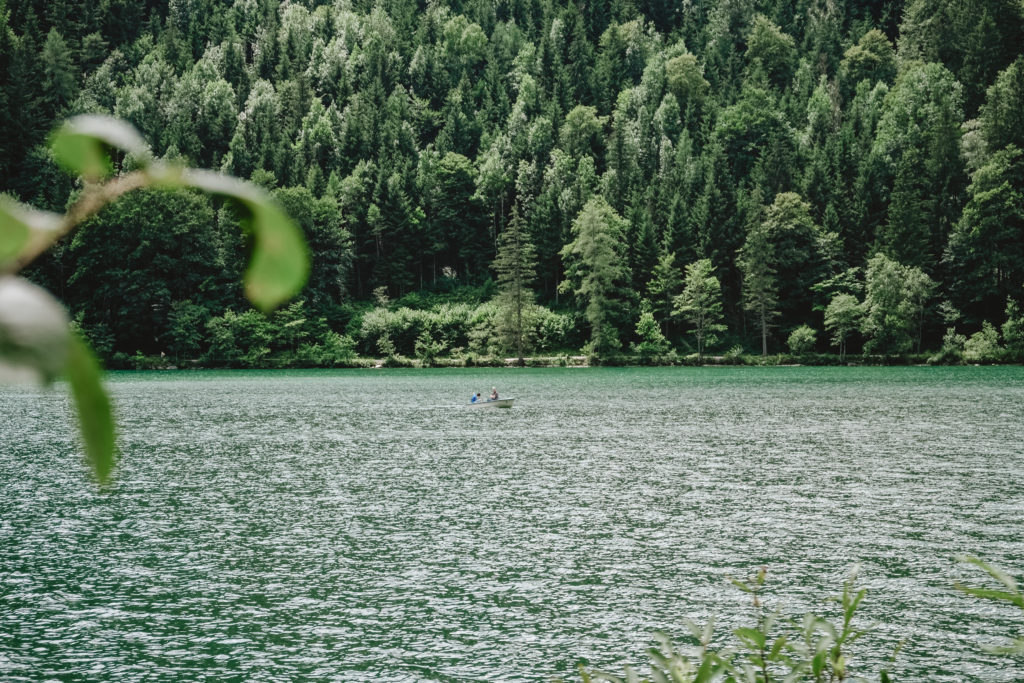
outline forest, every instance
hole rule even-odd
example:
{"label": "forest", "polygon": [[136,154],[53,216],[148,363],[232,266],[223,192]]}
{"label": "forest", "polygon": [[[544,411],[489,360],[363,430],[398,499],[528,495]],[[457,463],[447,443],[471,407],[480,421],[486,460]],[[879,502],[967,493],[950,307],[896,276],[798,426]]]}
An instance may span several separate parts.
{"label": "forest", "polygon": [[[82,186],[55,163],[47,144],[51,132],[71,115],[96,112],[127,120],[141,132],[156,156],[229,173],[266,188],[302,228],[311,252],[311,274],[298,300],[269,315],[255,311],[243,297],[241,275],[248,246],[232,207],[199,192],[144,190],[127,195],[82,226],[26,273],[65,302],[78,329],[111,365],[151,355],[221,366],[336,365],[359,355],[382,357],[585,353],[599,359],[629,353],[651,359],[675,354],[825,352],[897,355],[932,351],[940,359],[1024,357],[1024,4],[1019,0],[597,0],[583,4],[561,0],[233,0],[0,0],[0,192],[40,208],[62,212]],[[137,160],[123,155],[115,163],[127,172]]]}

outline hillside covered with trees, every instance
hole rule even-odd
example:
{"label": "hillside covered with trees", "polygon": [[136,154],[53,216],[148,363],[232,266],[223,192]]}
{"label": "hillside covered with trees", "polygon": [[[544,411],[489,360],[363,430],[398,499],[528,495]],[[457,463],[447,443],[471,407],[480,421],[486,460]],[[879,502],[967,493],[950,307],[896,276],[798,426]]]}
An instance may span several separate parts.
{"label": "hillside covered with trees", "polygon": [[258,365],[285,351],[295,363],[329,364],[352,354],[507,354],[584,349],[594,355],[719,351],[739,345],[758,354],[798,348],[888,354],[1001,345],[1024,353],[1024,3],[1019,0],[602,0],[305,1],[249,0],[0,0],[0,190],[45,209],[62,210],[80,187],[54,164],[46,145],[49,133],[70,114],[104,112],[132,122],[160,156],[245,177],[269,189],[303,229],[313,255],[310,280],[299,301],[267,318],[248,307],[239,285],[246,246],[231,208],[198,193],[144,191],[128,195],[88,223],[35,266],[30,276],[63,299],[100,354],[166,354],[227,365]]}

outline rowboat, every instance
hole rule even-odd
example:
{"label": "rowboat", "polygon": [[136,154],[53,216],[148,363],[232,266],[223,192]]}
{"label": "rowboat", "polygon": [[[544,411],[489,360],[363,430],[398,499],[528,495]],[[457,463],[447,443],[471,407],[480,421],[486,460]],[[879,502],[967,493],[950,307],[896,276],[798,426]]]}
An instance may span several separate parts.
{"label": "rowboat", "polygon": [[467,404],[473,407],[511,408],[515,398],[502,398],[500,399],[491,400],[487,399]]}

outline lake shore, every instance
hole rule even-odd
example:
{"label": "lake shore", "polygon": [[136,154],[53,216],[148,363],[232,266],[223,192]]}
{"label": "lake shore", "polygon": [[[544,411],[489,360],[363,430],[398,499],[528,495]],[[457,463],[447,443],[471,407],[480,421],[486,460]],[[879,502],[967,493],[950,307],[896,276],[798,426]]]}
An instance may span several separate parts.
{"label": "lake shore", "polygon": [[314,369],[337,368],[466,368],[483,367],[580,368],[604,366],[619,367],[705,367],[728,366],[769,367],[804,366],[820,367],[994,365],[1023,365],[1024,358],[1014,355],[948,362],[934,352],[897,355],[872,355],[848,354],[842,358],[837,354],[774,354],[765,356],[746,354],[707,355],[699,359],[696,354],[653,357],[624,354],[608,357],[597,357],[573,353],[526,356],[521,364],[517,357],[484,356],[471,354],[425,359],[396,355],[388,357],[353,356],[342,361],[325,364],[309,364],[287,355],[263,357],[257,364],[218,363],[195,359],[178,360],[166,355],[156,356],[137,355],[116,357],[105,365],[111,370],[169,370],[224,369]]}

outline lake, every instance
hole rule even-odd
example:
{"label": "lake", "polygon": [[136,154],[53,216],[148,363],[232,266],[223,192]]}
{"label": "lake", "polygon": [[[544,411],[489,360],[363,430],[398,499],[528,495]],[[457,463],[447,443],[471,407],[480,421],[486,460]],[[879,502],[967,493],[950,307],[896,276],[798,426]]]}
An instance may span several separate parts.
{"label": "lake", "polygon": [[[113,373],[108,380],[118,411],[123,458],[112,491],[98,492],[81,464],[64,391],[0,387],[0,678],[6,681],[77,680],[160,681],[540,681],[572,674],[578,660],[620,671],[625,662],[641,664],[658,628],[682,638],[684,618],[716,621],[720,643],[731,628],[753,623],[749,597],[728,582],[767,567],[766,603],[788,615],[836,612],[830,601],[854,569],[868,594],[857,619],[874,630],[852,648],[852,671],[873,677],[900,641],[906,641],[893,669],[898,680],[1021,681],[1022,671],[981,649],[1024,632],[1024,612],[958,593],[954,582],[983,583],[981,571],[956,562],[958,554],[975,554],[1021,577],[1024,562],[1024,367],[954,368],[748,368],[379,370],[259,372]],[[490,392],[519,398],[510,411],[464,407],[472,391]]]}

